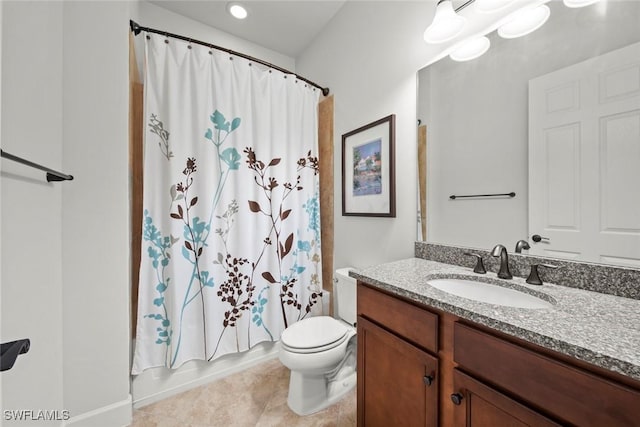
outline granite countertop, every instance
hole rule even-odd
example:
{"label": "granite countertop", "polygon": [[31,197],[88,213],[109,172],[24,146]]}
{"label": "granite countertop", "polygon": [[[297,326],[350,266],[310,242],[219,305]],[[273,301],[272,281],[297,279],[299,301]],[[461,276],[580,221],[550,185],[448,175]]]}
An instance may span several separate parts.
{"label": "granite countertop", "polygon": [[[640,300],[621,297],[546,283],[542,286],[528,285],[523,278],[515,277],[511,280],[498,279],[495,273],[475,274],[472,269],[416,258],[411,258],[350,272],[350,276],[386,291],[455,315],[461,318],[481,324],[507,334],[616,372],[640,380]],[[439,278],[467,278],[517,289],[540,297],[553,303],[553,309],[535,309],[515,308],[479,302],[455,296],[430,286],[427,281]]]}

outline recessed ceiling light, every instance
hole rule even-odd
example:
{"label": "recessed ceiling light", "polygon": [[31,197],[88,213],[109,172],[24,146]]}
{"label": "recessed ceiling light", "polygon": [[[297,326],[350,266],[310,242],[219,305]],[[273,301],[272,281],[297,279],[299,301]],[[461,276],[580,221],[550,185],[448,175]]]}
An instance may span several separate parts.
{"label": "recessed ceiling light", "polygon": [[238,3],[230,3],[227,5],[227,9],[230,14],[237,19],[244,19],[248,16],[248,12],[246,8],[240,4]]}
{"label": "recessed ceiling light", "polygon": [[456,61],[468,61],[477,58],[483,54],[489,49],[490,45],[490,40],[486,37],[482,36],[474,39],[469,40],[460,45],[457,49],[450,54],[450,58]]}

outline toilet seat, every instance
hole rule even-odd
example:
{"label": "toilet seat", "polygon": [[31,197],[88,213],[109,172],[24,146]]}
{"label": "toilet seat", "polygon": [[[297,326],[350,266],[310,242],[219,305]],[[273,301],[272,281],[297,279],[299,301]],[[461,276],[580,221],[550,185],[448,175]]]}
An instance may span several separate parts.
{"label": "toilet seat", "polygon": [[296,353],[316,353],[331,349],[340,345],[349,337],[350,328],[345,324],[329,316],[319,316],[302,320],[292,325],[283,331],[281,338],[281,342],[284,349]]}

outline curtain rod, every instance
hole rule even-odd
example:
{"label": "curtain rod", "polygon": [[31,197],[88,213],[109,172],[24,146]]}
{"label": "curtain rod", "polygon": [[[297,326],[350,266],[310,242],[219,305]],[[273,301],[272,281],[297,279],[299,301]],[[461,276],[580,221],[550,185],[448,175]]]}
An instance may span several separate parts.
{"label": "curtain rod", "polygon": [[324,87],[297,74],[275,65],[251,56],[212,44],[193,39],[183,36],[174,34],[159,30],[141,26],[132,20],[130,20],[130,28],[136,37],[141,31],[162,35],[166,37],[170,37],[197,44],[228,53],[235,56],[241,57],[279,71],[286,74],[293,75],[300,80],[305,82],[321,90],[324,96],[328,96],[330,92],[329,87]]}

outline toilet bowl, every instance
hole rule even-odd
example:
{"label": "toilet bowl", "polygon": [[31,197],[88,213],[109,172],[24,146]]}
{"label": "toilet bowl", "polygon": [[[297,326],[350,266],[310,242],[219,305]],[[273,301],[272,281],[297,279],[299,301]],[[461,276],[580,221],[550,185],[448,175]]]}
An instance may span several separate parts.
{"label": "toilet bowl", "polygon": [[299,415],[307,415],[321,410],[337,402],[356,385],[356,303],[355,299],[356,281],[347,275],[350,268],[336,270],[335,290],[338,307],[339,320],[329,316],[320,316],[308,318],[289,326],[281,335],[280,361],[291,370],[288,400],[289,408]]}

